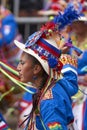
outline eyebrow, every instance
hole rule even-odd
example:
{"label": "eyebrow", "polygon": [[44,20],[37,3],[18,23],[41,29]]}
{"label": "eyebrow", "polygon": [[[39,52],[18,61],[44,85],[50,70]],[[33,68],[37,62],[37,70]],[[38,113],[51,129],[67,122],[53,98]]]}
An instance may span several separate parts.
{"label": "eyebrow", "polygon": [[19,60],[19,62],[22,62],[24,60]]}

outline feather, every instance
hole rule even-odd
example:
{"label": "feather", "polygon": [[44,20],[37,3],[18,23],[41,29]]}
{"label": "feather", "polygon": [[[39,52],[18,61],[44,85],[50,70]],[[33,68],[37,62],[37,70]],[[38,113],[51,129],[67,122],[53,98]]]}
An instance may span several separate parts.
{"label": "feather", "polygon": [[58,15],[54,17],[53,22],[56,24],[58,24],[58,29],[60,30],[64,29],[65,26],[70,25],[73,21],[77,20],[80,16],[80,14],[75,10],[73,6],[70,6],[66,8],[63,14],[62,14],[60,11]]}

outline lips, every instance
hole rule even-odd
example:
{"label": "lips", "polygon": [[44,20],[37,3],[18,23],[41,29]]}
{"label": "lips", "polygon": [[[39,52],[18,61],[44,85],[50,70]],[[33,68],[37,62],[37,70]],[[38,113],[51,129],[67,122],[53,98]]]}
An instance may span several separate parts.
{"label": "lips", "polygon": [[19,78],[21,79],[23,77],[22,74],[19,73]]}

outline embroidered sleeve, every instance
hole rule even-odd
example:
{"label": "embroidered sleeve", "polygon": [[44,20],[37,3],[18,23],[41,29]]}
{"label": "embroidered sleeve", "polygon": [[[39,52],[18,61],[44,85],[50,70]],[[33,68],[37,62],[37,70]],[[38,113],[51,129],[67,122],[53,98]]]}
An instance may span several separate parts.
{"label": "embroidered sleeve", "polygon": [[[44,97],[41,102],[40,108],[41,112],[41,119],[43,123],[42,123],[44,128],[47,130],[67,130],[67,126],[66,123],[67,125],[66,121],[67,123],[66,119],[67,115],[66,113],[66,109],[68,109],[67,105],[65,105],[64,98],[66,97],[62,97],[66,95],[66,94],[62,88],[62,87],[55,85],[57,86],[52,88],[52,92],[53,93],[44,95]],[[66,98],[67,102],[69,100],[67,95]],[[69,105],[70,105],[69,101],[68,104]]]}
{"label": "embroidered sleeve", "polygon": [[66,89],[64,90],[68,91],[69,95],[72,96],[78,92],[78,87],[77,72],[77,59],[76,58],[66,54],[62,55],[61,56],[61,60],[63,64],[63,68],[62,68],[61,72],[63,76],[63,82],[62,80],[61,85]]}
{"label": "embroidered sleeve", "polygon": [[68,71],[71,71],[77,75],[77,59],[76,58],[66,54],[63,54],[63,56],[62,54],[60,59],[63,64],[63,67],[61,73],[62,71],[62,75],[63,74]]}
{"label": "embroidered sleeve", "polygon": [[63,64],[64,65],[68,64],[73,66],[77,68],[77,59],[69,55],[65,54],[61,55],[61,58],[60,59]]}

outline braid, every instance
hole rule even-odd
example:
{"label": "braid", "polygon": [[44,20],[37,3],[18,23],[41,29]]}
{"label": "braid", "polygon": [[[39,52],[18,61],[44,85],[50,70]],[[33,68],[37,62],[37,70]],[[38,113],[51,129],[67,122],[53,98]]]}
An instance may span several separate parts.
{"label": "braid", "polygon": [[40,98],[41,94],[42,96],[42,91],[45,87],[46,81],[47,83],[48,76],[44,71],[42,74],[42,80],[37,93],[33,94],[33,111],[35,111],[37,109]]}
{"label": "braid", "polygon": [[[32,66],[39,65],[40,65],[42,69],[41,70],[40,74],[41,78],[40,86],[38,87],[38,91],[34,94],[32,96],[32,102],[33,106],[32,104],[33,107],[31,112],[25,120],[25,121],[23,121],[21,125],[26,121],[27,120],[28,120],[26,128],[28,128],[28,130],[31,130],[31,128],[33,125],[32,120],[33,122],[33,116],[37,109],[38,109],[38,105],[42,94],[46,86],[47,80],[48,80],[48,76],[44,69],[42,67],[38,60],[32,56],[28,57],[32,59]],[[28,127],[29,125],[29,129]]]}
{"label": "braid", "polygon": [[[41,87],[39,88],[37,93],[33,94],[33,96],[32,95],[33,107],[31,112],[28,116],[22,123],[20,126],[27,120],[29,121],[27,122],[26,128],[28,128],[28,130],[31,130],[34,125],[34,123],[33,123],[33,115],[35,111],[37,110],[40,99],[43,93],[46,86],[45,85],[43,90]],[[50,85],[48,86],[47,90],[50,88],[55,84],[56,80],[52,80]],[[49,79],[48,80],[49,80]],[[45,80],[44,81],[45,81]],[[45,82],[46,83],[46,82]]]}

